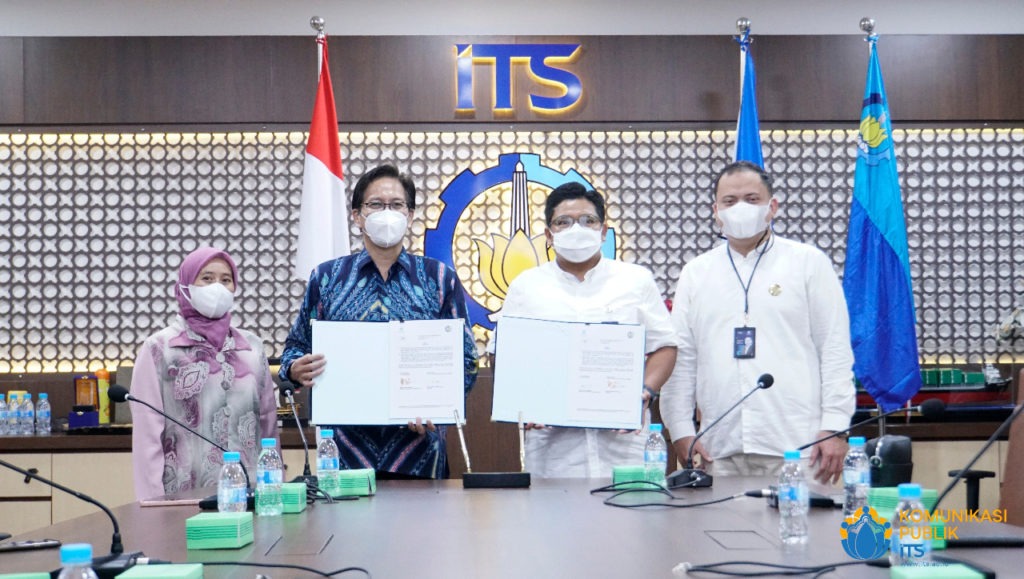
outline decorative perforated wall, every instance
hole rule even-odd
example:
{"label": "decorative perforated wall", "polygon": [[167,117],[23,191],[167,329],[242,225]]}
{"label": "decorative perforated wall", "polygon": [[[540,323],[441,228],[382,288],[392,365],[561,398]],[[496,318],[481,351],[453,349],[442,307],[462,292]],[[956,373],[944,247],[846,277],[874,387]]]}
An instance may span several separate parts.
{"label": "decorative perforated wall", "polygon": [[[165,133],[126,132],[98,134],[0,134],[0,372],[75,371],[130,363],[144,337],[164,326],[177,309],[171,292],[181,258],[199,245],[224,247],[240,263],[240,289],[235,320],[264,337],[270,355],[279,354],[305,285],[291,277],[306,134],[296,132]],[[651,267],[666,297],[670,297],[681,265],[716,242],[710,210],[712,172],[728,161],[732,134],[721,131],[498,131],[490,132],[353,132],[341,134],[348,186],[368,168],[390,161],[409,173],[421,190],[409,248],[420,253],[426,228],[435,226],[443,207],[438,196],[460,171],[484,171],[505,153],[533,153],[557,172],[576,170],[609,198],[609,222],[618,234],[619,258]],[[1024,347],[994,340],[992,329],[1019,300],[1024,255],[1024,129],[915,129],[894,131],[903,179],[922,358],[926,361],[1011,361]],[[763,131],[766,168],[775,174],[783,211],[775,226],[778,233],[816,245],[828,253],[841,273],[854,157],[854,131],[847,130]],[[465,225],[474,236],[504,231],[505,207],[484,207]],[[469,291],[480,292],[476,250],[468,241],[456,247],[456,265]],[[539,212],[547,189],[533,185],[530,196],[534,234],[542,232]]]}

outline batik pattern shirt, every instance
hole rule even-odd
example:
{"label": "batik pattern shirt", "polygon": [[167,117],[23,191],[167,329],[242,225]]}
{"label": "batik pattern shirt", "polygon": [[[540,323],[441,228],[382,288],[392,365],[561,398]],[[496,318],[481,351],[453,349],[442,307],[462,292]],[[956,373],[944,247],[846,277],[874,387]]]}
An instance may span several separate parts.
{"label": "batik pattern shirt", "polygon": [[[260,337],[244,330],[232,329],[219,352],[201,336],[188,329],[184,320],[179,316],[172,325],[149,337],[139,351],[132,374],[131,395],[150,404],[187,425],[227,449],[239,452],[248,471],[253,475],[261,438],[277,438],[276,392]],[[223,452],[206,441],[141,404],[132,407],[133,434],[132,448],[135,492],[138,500],[204,487],[216,487],[223,462]]]}
{"label": "batik pattern shirt", "polygon": [[[468,317],[463,288],[453,270],[437,260],[402,252],[384,279],[366,250],[359,253],[323,263],[312,272],[301,308],[287,338],[281,362],[280,377],[287,381],[292,362],[312,351],[312,320],[377,322],[438,319],[461,319],[465,321],[464,341],[465,389],[467,393],[475,381],[477,373],[477,351]],[[376,470],[430,478],[447,477],[446,430],[442,425],[420,437],[403,425],[384,426],[334,426],[342,468],[372,468]],[[378,359],[364,362],[377,365],[385,372],[388,361],[383,355]]]}

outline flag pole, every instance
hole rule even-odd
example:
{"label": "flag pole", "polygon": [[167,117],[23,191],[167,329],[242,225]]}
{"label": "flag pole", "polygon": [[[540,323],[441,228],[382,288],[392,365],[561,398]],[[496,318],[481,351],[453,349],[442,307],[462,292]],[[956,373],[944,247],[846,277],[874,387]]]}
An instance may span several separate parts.
{"label": "flag pole", "polygon": [[749,46],[752,41],[750,39],[750,32],[752,21],[746,17],[739,17],[736,22],[736,28],[739,35],[734,39],[740,44],[741,48],[739,53],[740,63],[740,86],[743,87],[744,78],[746,71],[746,50],[749,50]]}
{"label": "flag pole", "polygon": [[[870,43],[869,53],[873,48],[873,40],[877,38],[874,34],[875,22],[873,18],[865,17],[859,21],[859,28],[866,34],[865,41]],[[883,437],[886,433],[886,416],[882,416],[878,423],[878,437]],[[883,413],[882,405],[876,403],[876,410],[879,414]]]}
{"label": "flag pole", "polygon": [[317,32],[316,40],[317,44],[317,60],[318,70],[317,75],[319,79],[321,73],[323,53],[323,49],[324,45],[323,41],[326,36],[325,31],[325,22],[323,18],[315,15],[310,19],[310,27]]}

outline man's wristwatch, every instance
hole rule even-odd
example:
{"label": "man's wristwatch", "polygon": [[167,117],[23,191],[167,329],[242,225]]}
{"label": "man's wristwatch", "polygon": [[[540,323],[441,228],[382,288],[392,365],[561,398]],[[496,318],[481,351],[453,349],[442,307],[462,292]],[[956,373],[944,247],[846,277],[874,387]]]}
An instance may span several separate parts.
{"label": "man's wristwatch", "polygon": [[649,401],[653,401],[659,398],[660,392],[656,391],[645,384],[643,387],[643,392],[646,392],[650,397]]}

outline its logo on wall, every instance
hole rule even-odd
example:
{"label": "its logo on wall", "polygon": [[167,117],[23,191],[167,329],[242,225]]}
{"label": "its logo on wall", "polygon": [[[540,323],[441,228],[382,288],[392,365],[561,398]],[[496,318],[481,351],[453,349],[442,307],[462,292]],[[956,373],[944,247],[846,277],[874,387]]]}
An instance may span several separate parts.
{"label": "its logo on wall", "polygon": [[456,111],[461,112],[471,112],[475,110],[474,97],[474,71],[477,64],[490,65],[493,97],[493,108],[495,112],[508,113],[513,110],[514,80],[514,66],[525,65],[532,80],[541,85],[551,87],[563,94],[557,97],[544,96],[531,93],[529,97],[530,110],[543,113],[559,113],[567,111],[580,101],[582,94],[582,82],[575,74],[553,65],[570,64],[576,60],[581,52],[581,44],[456,44],[457,98]]}
{"label": "its logo on wall", "polygon": [[[539,154],[513,153],[499,156],[497,165],[476,173],[468,168],[457,175],[440,194],[443,209],[437,219],[437,226],[425,230],[424,253],[454,268],[466,290],[469,315],[473,323],[489,330],[495,327],[495,314],[500,308],[512,280],[525,270],[554,259],[554,255],[546,246],[543,209],[548,192],[564,183],[579,182],[591,189],[595,187],[574,169],[563,173],[541,164]],[[615,231],[610,228],[601,250],[605,257],[614,258],[616,254]]]}
{"label": "its logo on wall", "polygon": [[890,522],[879,516],[874,508],[862,507],[841,522],[840,535],[842,545],[846,553],[854,559],[865,560],[875,559],[884,555],[889,549],[892,531]]}

